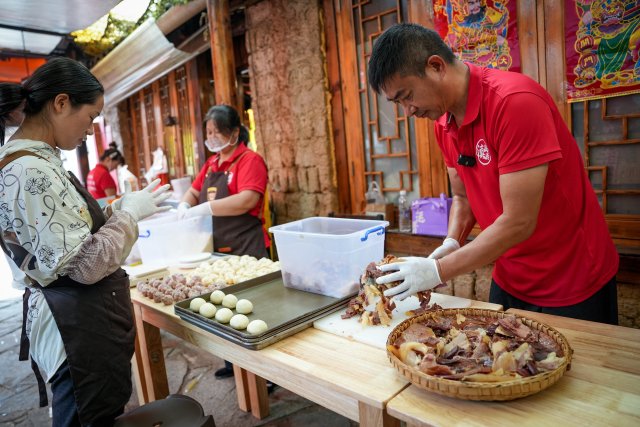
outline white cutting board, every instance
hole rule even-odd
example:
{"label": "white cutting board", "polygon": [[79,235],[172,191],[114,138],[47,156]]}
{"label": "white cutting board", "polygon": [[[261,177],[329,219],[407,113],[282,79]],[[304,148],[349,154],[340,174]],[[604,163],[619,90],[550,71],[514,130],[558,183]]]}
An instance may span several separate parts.
{"label": "white cutting board", "polygon": [[[413,296],[401,301],[396,301],[396,307],[392,313],[392,318],[390,326],[377,325],[375,326],[365,326],[359,323],[360,315],[347,319],[340,318],[345,313],[346,308],[315,321],[313,325],[317,329],[337,335],[341,336],[379,348],[386,349],[386,342],[389,334],[398,324],[409,317],[405,313],[410,310],[415,310],[420,306],[417,297]],[[464,298],[435,293],[432,293],[430,303],[435,303],[444,308],[465,308],[470,306],[471,300]]]}

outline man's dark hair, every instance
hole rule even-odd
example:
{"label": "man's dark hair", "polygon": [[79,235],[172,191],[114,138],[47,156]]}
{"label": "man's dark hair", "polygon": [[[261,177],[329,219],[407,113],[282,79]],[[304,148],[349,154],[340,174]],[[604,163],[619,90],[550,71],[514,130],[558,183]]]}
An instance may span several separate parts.
{"label": "man's dark hair", "polygon": [[379,93],[389,79],[398,73],[403,76],[412,75],[424,76],[426,61],[430,56],[435,55],[441,56],[446,63],[454,63],[455,56],[450,48],[446,45],[437,32],[415,24],[403,23],[394,25],[388,29],[375,41],[368,65],[368,81],[373,90]]}

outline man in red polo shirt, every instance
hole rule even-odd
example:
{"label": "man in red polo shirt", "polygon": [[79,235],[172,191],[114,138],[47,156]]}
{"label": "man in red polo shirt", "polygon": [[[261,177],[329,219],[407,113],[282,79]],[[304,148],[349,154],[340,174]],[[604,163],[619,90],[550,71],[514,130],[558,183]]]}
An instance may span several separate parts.
{"label": "man in red polo shirt", "polygon": [[[518,308],[608,323],[617,324],[616,274],[619,260],[600,206],[586,174],[579,149],[550,96],[540,85],[522,74],[477,67],[458,60],[437,33],[415,24],[399,24],[389,29],[376,40],[369,64],[369,82],[373,89],[404,108],[406,115],[434,120],[436,137],[444,155],[453,194],[453,202],[447,239],[427,258],[413,257],[404,262],[383,266],[387,271],[398,270],[379,279],[379,284],[402,279],[402,284],[387,291],[386,295],[395,295],[400,299],[495,261],[489,301],[504,305],[505,309]],[[474,240],[462,247],[476,221],[483,230]]]}

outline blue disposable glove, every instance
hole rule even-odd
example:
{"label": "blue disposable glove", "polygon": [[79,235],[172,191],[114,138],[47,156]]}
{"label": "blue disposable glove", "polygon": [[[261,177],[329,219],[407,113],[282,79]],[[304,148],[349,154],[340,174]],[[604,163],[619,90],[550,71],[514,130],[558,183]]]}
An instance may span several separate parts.
{"label": "blue disposable glove", "polygon": [[380,277],[376,279],[376,284],[384,284],[396,281],[402,281],[400,284],[385,291],[384,295],[388,297],[394,296],[398,300],[402,300],[421,291],[429,290],[439,285],[441,281],[435,259],[419,257],[405,257],[399,259],[399,262],[381,265],[377,268],[384,272],[394,271],[394,272]]}

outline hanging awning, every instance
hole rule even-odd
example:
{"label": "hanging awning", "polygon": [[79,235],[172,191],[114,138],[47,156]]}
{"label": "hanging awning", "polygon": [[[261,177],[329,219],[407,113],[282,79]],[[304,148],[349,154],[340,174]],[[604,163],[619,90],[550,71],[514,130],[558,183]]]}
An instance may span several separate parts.
{"label": "hanging awning", "polygon": [[105,107],[114,106],[119,102],[203,52],[209,47],[202,34],[204,27],[181,44],[182,49],[175,47],[164,35],[205,7],[204,1],[196,0],[184,6],[174,7],[156,22],[150,19],[145,22],[132,33],[112,51],[96,64],[91,71],[101,82],[105,89]]}
{"label": "hanging awning", "polygon": [[104,15],[121,0],[88,1],[84,0],[2,0],[0,7],[0,81],[9,82],[21,82],[25,79],[37,68],[46,62],[45,58],[52,53],[71,32],[86,27]]}
{"label": "hanging awning", "polygon": [[[76,0],[2,0],[0,19],[0,26],[5,26],[27,31],[32,30],[41,30],[64,35],[88,26],[110,11],[120,0],[102,0],[98,1]],[[4,47],[4,40],[0,39],[0,48]]]}
{"label": "hanging awning", "polygon": [[105,89],[105,107],[114,105],[125,98],[176,67],[190,59],[191,55],[175,48],[173,44],[167,40],[154,21],[150,19],[141,25],[120,44],[96,65],[90,70],[101,82]]}

